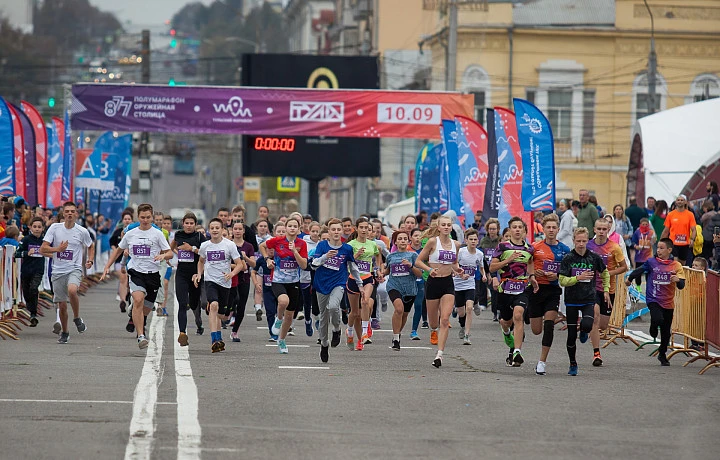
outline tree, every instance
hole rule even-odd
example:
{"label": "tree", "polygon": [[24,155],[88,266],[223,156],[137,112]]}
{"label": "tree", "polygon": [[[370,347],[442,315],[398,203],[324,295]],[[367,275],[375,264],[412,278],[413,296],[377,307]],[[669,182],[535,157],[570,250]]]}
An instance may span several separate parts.
{"label": "tree", "polygon": [[[80,46],[89,44],[94,40],[103,39],[108,35],[114,36],[117,32],[122,31],[122,26],[112,13],[103,12],[91,5],[88,0],[45,0],[35,8],[33,19],[35,35],[48,37],[52,37],[64,52],[75,50]],[[104,44],[104,39],[99,42]]]}

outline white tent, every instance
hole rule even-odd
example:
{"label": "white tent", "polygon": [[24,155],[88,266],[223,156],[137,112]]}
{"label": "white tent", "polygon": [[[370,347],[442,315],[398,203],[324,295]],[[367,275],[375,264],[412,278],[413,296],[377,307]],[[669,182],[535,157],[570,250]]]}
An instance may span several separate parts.
{"label": "white tent", "polygon": [[720,99],[713,99],[678,107],[651,115],[638,120],[633,129],[633,141],[628,178],[628,195],[636,195],[640,197],[654,196],[658,199],[673,200],[681,191],[693,174],[720,150]]}

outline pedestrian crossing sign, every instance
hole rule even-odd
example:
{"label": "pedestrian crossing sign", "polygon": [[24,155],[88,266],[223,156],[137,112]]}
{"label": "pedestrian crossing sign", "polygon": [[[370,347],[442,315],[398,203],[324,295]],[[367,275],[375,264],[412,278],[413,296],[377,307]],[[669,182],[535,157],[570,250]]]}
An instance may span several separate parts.
{"label": "pedestrian crossing sign", "polygon": [[277,190],[280,192],[298,192],[300,187],[300,181],[299,177],[284,176],[277,178]]}

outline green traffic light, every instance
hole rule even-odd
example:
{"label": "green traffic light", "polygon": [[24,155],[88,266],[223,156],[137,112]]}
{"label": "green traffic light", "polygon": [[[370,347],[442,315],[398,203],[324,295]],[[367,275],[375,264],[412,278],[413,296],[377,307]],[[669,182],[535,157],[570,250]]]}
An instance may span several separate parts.
{"label": "green traffic light", "polygon": [[52,97],[48,99],[48,105],[51,109],[52,108],[55,106],[55,98],[52,98]]}
{"label": "green traffic light", "polygon": [[176,84],[176,83],[174,79],[170,79],[168,83],[169,86],[175,86]]}
{"label": "green traffic light", "polygon": [[177,41],[176,39],[172,39],[170,43],[170,45],[173,49],[174,48],[177,46]]}

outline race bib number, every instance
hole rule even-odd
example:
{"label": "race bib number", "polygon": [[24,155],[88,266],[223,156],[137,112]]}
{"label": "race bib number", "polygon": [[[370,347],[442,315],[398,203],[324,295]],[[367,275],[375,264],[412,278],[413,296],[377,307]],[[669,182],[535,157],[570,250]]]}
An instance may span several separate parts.
{"label": "race bib number", "polygon": [[280,269],[283,270],[296,270],[300,267],[299,266],[296,260],[281,260],[280,263]]}
{"label": "race bib number", "polygon": [[366,261],[357,261],[356,263],[358,267],[358,270],[363,274],[369,274],[370,272],[370,262]]}
{"label": "race bib number", "polygon": [[651,280],[654,284],[659,285],[667,285],[671,284],[671,278],[674,274],[671,272],[660,272],[654,271],[651,275]]}
{"label": "race bib number", "polygon": [[390,269],[391,273],[391,276],[409,276],[410,272],[410,267],[406,266],[407,265],[400,263],[402,264],[395,264],[391,265]]}
{"label": "race bib number", "polygon": [[508,294],[516,295],[521,293],[525,291],[526,287],[526,282],[521,280],[520,281],[516,280],[507,280],[503,282],[502,287],[503,293]]}
{"label": "race bib number", "polygon": [[687,235],[685,234],[678,234],[675,236],[675,240],[674,243],[681,244],[686,244],[687,242]]}
{"label": "race bib number", "polygon": [[548,273],[552,273],[556,274],[559,273],[560,266],[559,262],[544,260],[543,263],[542,268],[544,272]]}
{"label": "race bib number", "polygon": [[456,253],[453,251],[448,251],[440,249],[438,258],[439,262],[450,263],[451,263],[455,262],[456,258]]}
{"label": "race bib number", "polygon": [[40,253],[40,246],[38,245],[28,245],[28,255],[31,257],[43,257]]}
{"label": "race bib number", "polygon": [[469,276],[474,278],[477,267],[475,266],[461,266],[462,270],[463,270],[464,274],[469,275]]}
{"label": "race bib number", "polygon": [[263,281],[265,286],[271,286],[272,284],[272,275],[268,274],[264,274],[263,277]]}
{"label": "race bib number", "polygon": [[[586,272],[590,272],[592,271],[584,268],[572,268],[571,271],[571,276],[576,277]],[[580,282],[588,282],[588,283],[592,281],[592,278],[588,280],[577,280]]]}
{"label": "race bib number", "polygon": [[192,251],[178,250],[178,262],[189,263],[190,263],[194,262],[194,254]]}
{"label": "race bib number", "polygon": [[333,270],[338,271],[344,263],[344,258],[335,256],[336,257],[331,257],[327,259],[323,265],[326,268]]}
{"label": "race bib number", "polygon": [[226,260],[226,255],[225,251],[208,251],[207,254],[207,260],[210,262],[221,262]]}
{"label": "race bib number", "polygon": [[65,261],[72,261],[74,255],[72,250],[66,250],[57,253],[57,259]]}
{"label": "race bib number", "polygon": [[150,257],[151,249],[149,245],[133,245],[132,248],[132,256],[138,258],[148,258]]}

